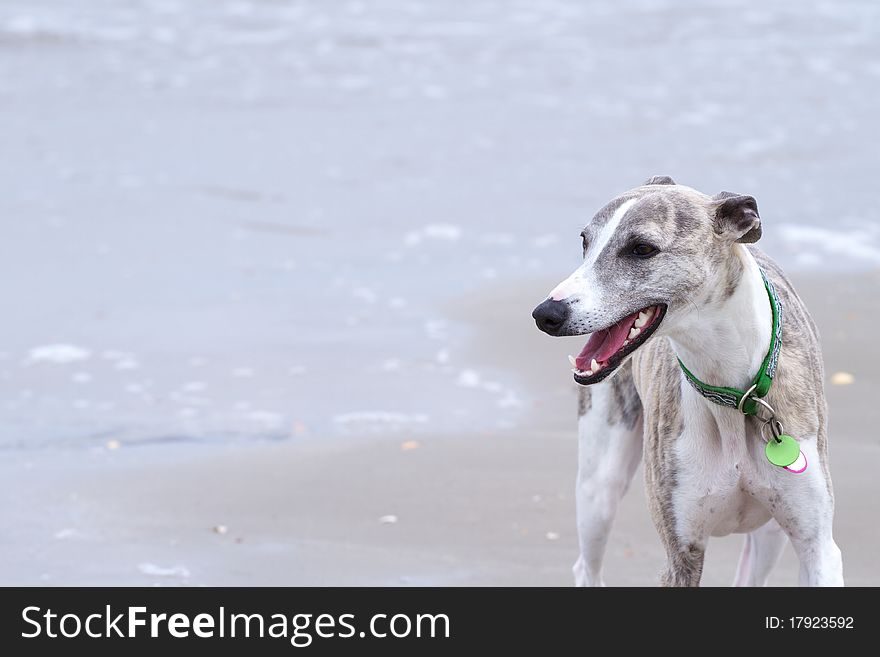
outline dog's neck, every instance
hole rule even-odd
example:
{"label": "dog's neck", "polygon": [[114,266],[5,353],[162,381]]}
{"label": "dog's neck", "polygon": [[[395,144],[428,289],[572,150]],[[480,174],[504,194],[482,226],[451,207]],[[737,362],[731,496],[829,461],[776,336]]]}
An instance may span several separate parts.
{"label": "dog's neck", "polygon": [[[728,264],[726,271],[727,280],[722,280],[701,299],[693,299],[695,306],[676,323],[669,333],[673,348],[680,359],[697,378],[710,385],[747,389],[755,377],[769,348],[772,330],[772,312],[766,288],[757,263],[751,253],[740,243],[734,246],[735,256]],[[727,295],[725,289],[737,281],[732,293]]]}

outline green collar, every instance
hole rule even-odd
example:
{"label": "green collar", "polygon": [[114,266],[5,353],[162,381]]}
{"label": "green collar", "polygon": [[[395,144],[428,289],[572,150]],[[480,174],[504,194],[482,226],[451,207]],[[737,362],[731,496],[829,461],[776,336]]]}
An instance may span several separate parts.
{"label": "green collar", "polygon": [[772,327],[770,347],[753,382],[749,389],[745,391],[730,387],[719,387],[706,384],[693,375],[679,359],[679,363],[689,383],[704,397],[715,403],[737,409],[746,415],[755,415],[757,411],[757,404],[753,399],[765,397],[770,390],[777,365],[781,343],[782,320],[781,305],[774,287],[763,270],[760,270],[769,297],[772,311]]}

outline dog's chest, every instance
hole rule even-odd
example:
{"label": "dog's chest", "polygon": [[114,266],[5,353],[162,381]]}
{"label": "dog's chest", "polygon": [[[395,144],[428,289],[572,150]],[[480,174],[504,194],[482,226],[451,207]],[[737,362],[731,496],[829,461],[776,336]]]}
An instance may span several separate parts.
{"label": "dog's chest", "polygon": [[752,531],[767,522],[770,517],[770,512],[761,500],[761,492],[755,486],[761,487],[757,480],[757,475],[749,463],[724,463],[719,459],[714,462],[704,461],[700,467],[691,469],[685,466],[681,468],[671,495],[677,513],[687,518],[685,526],[699,527],[708,535],[721,536]]}
{"label": "dog's chest", "polygon": [[717,500],[718,507],[713,514],[713,506],[709,508],[704,520],[711,536],[724,536],[734,533],[744,533],[752,531],[765,524],[770,518],[770,511],[741,487],[722,495]]}
{"label": "dog's chest", "polygon": [[673,446],[675,467],[674,490],[666,492],[672,497],[676,511],[687,518],[686,526],[699,527],[707,534],[717,536],[752,531],[767,522],[771,515],[767,505],[767,499],[770,488],[763,465],[760,461],[761,438],[748,431],[742,421],[730,426],[720,426],[704,415],[702,423],[695,423],[680,436]]}

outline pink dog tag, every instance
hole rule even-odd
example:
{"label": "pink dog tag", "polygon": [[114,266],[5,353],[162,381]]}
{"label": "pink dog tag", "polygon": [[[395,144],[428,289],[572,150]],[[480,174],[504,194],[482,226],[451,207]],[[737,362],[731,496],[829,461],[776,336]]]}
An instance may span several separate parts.
{"label": "pink dog tag", "polygon": [[784,469],[790,472],[797,474],[801,473],[805,471],[807,467],[807,461],[805,456],[801,450],[796,460],[796,461],[788,466],[784,467]]}

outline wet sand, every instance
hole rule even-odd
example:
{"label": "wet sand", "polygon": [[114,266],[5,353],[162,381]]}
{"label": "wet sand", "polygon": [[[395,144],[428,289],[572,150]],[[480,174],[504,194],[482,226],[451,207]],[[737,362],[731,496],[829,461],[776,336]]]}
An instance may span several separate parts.
{"label": "wet sand", "polygon": [[[548,339],[523,320],[549,280],[484,288],[467,299],[450,301],[447,313],[475,327],[471,355],[479,362],[503,368],[530,386],[530,408],[516,428],[455,435],[407,434],[326,440],[316,437],[252,444],[159,443],[86,450],[4,450],[0,471],[6,501],[0,543],[3,584],[48,585],[571,585],[570,567],[577,554],[572,491],[576,464],[575,398],[564,361],[574,341]],[[878,392],[877,355],[866,327],[877,324],[878,312],[869,302],[878,298],[880,274],[828,280],[801,277],[794,279],[822,330],[827,372],[847,371],[856,379],[851,386],[829,386],[831,463],[837,502],[835,535],[843,551],[848,585],[880,584],[875,558],[880,548],[875,501],[880,489],[873,465],[880,457]],[[662,548],[646,511],[640,472],[623,504],[609,544],[605,576],[608,585],[654,585],[663,562]],[[703,584],[725,586],[732,580],[742,536],[711,540]],[[795,584],[798,564],[790,548],[771,579],[774,585]]]}

